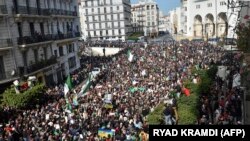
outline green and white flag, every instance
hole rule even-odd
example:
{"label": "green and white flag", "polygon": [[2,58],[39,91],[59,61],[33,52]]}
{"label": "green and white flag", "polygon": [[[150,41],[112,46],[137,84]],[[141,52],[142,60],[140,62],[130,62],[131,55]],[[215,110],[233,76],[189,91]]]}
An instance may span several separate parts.
{"label": "green and white flag", "polygon": [[133,60],[133,55],[129,49],[127,55],[128,53],[128,59],[131,63]]}
{"label": "green and white flag", "polygon": [[65,97],[69,91],[73,88],[72,83],[72,81],[70,75],[67,77],[67,79],[64,85],[64,91]]}
{"label": "green and white flag", "polygon": [[89,89],[91,85],[91,75],[89,75],[88,79],[84,85],[82,86],[81,90],[78,94],[78,97],[84,96],[88,93],[87,92]]}

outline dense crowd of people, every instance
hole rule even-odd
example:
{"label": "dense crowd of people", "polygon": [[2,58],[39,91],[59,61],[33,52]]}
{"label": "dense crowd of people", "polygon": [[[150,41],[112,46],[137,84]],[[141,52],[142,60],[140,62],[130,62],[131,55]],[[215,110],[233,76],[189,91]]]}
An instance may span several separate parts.
{"label": "dense crowd of people", "polygon": [[220,61],[216,63],[222,66],[228,66],[225,70],[225,74],[227,74],[223,77],[217,76],[214,83],[212,87],[211,86],[210,94],[201,94],[200,103],[200,107],[199,112],[200,114],[198,124],[204,125],[205,124],[227,125],[231,124],[236,125],[242,124],[242,102],[243,92],[239,85],[238,86],[239,82],[234,82],[239,80],[236,79],[236,75],[241,73],[240,72],[240,59],[242,55],[241,53],[226,53],[228,54],[223,54]]}
{"label": "dense crowd of people", "polygon": [[[167,107],[164,112],[165,118],[165,124],[177,124],[179,118],[171,111],[172,107],[177,107],[176,102],[184,87],[182,83],[186,79],[194,79],[196,76],[191,73],[191,69],[195,66],[204,69],[208,68],[211,63],[219,61],[221,56],[220,52],[221,48],[210,45],[204,42],[193,42],[186,41],[177,43],[175,47],[171,42],[165,42],[160,45],[151,45],[146,47],[136,46],[129,46],[122,50],[117,55],[102,57],[86,57],[82,58],[83,66],[82,70],[73,74],[73,82],[76,86],[74,90],[67,94],[68,98],[65,98],[63,84],[54,88],[50,88],[46,91],[46,95],[54,96],[46,99],[47,104],[34,106],[34,108],[21,111],[17,111],[6,107],[3,112],[5,116],[0,128],[0,140],[9,140],[40,141],[47,140],[52,141],[56,140],[65,141],[134,141],[139,140],[144,141],[148,141],[148,126],[147,115],[154,110],[155,106],[164,101]],[[206,119],[205,124],[211,118],[214,124],[219,123],[220,116],[228,114],[228,110],[221,111],[224,109],[233,109],[237,110],[238,96],[233,94],[233,89],[222,96],[218,96],[217,100],[220,106],[213,105],[209,108],[212,102],[207,100],[208,98],[202,97],[201,115]],[[94,67],[98,67],[103,68],[99,75],[92,80],[92,84],[86,95],[78,97],[79,104],[76,105],[72,104],[74,93],[79,93],[85,81],[81,81],[87,78],[86,74]],[[112,131],[111,135],[104,137],[99,137],[98,132],[100,129]],[[113,95],[109,104],[105,100],[107,94]],[[176,97],[169,94],[173,91],[179,94]],[[211,115],[212,111],[218,111],[218,107],[220,115],[214,114]],[[128,59],[128,52],[133,56],[132,59]],[[199,123],[203,124],[202,117]]]}

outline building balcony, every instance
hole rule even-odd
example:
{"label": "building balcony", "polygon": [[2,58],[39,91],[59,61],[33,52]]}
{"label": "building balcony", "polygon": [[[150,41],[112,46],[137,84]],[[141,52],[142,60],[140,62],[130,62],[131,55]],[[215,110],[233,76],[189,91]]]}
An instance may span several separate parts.
{"label": "building balcony", "polygon": [[77,12],[76,11],[72,11],[59,9],[46,9],[48,10],[50,15],[55,15],[70,16],[77,16]]}
{"label": "building balcony", "polygon": [[3,15],[8,14],[7,8],[6,5],[0,5],[0,16]]}
{"label": "building balcony", "polygon": [[9,39],[0,39],[0,49],[7,47],[12,47],[13,45],[12,39],[8,38]]}
{"label": "building balcony", "polygon": [[1,73],[0,74],[0,84],[3,83],[5,83],[12,80],[17,78],[18,76],[18,74],[16,73],[11,72],[13,71],[9,71]]}
{"label": "building balcony", "polygon": [[18,45],[32,44],[35,43],[50,41],[52,40],[52,36],[51,34],[45,35],[40,34],[36,34],[32,36],[30,36],[18,37]]}
{"label": "building balcony", "polygon": [[61,33],[57,34],[53,34],[52,38],[54,39],[52,40],[60,40],[72,38],[80,37],[80,32],[74,32],[76,33],[70,32],[65,34]]}
{"label": "building balcony", "polygon": [[47,60],[43,60],[31,65],[27,67],[27,72],[25,73],[29,74],[33,72],[37,71],[50,66],[57,63],[57,60],[55,56],[52,56],[51,58]]}
{"label": "building balcony", "polygon": [[81,37],[81,33],[80,32],[76,32],[75,35],[77,37]]}
{"label": "building balcony", "polygon": [[146,15],[144,14],[138,14],[137,17],[144,17]]}
{"label": "building balcony", "polygon": [[36,33],[35,35],[31,36],[18,37],[18,45],[24,45],[38,43],[51,41],[56,40],[61,40],[66,39],[79,37],[81,36],[80,32],[74,32],[76,33],[70,32],[66,34],[61,33],[57,34],[49,34],[45,35],[39,34]]}
{"label": "building balcony", "polygon": [[76,11],[72,11],[59,9],[45,9],[33,7],[21,6],[17,6],[17,8],[14,8],[14,13],[16,14],[20,14],[35,15],[51,16],[53,15],[70,16],[77,16],[77,12]]}

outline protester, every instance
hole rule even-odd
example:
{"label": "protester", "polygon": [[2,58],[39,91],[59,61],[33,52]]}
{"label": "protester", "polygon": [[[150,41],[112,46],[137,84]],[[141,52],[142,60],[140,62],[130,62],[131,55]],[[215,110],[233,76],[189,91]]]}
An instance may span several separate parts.
{"label": "protester", "polygon": [[[117,54],[112,56],[100,57],[82,57],[81,62],[82,68],[71,75],[73,79],[73,83],[76,87],[65,98],[62,84],[53,88],[49,88],[46,92],[48,104],[40,105],[31,109],[19,111],[6,107],[3,112],[5,116],[3,126],[6,130],[2,133],[3,139],[36,140],[36,141],[49,140],[58,140],[67,141],[71,140],[84,141],[93,141],[109,141],[113,140],[122,141],[134,141],[139,139],[143,141],[148,141],[148,126],[147,117],[148,113],[153,111],[156,106],[161,102],[166,101],[167,108],[164,112],[166,124],[176,124],[178,119],[178,106],[176,102],[183,88],[183,80],[188,79],[196,79],[195,84],[198,78],[191,74],[191,69],[196,65],[198,70],[208,68],[210,63],[220,61],[220,56],[215,54],[221,49],[203,42],[192,42],[186,41],[177,43],[178,49],[174,48],[171,42],[165,42],[160,45],[153,44],[146,47],[138,44],[131,45],[124,43],[124,49]],[[235,115],[237,122],[240,117],[238,111],[240,102],[238,96],[234,94],[234,91],[230,91],[230,97],[224,94],[224,98],[231,99],[230,102],[235,104],[226,103],[221,106],[213,106],[217,112],[214,117],[210,115],[213,113],[210,109],[209,102],[207,97],[201,97],[201,108],[202,118],[199,123],[203,124],[207,124],[210,119],[215,119],[220,124],[223,114],[223,119],[229,118],[229,115]],[[92,79],[92,85],[86,93],[80,93],[81,89],[87,82],[88,74],[94,67],[105,68],[96,77]],[[78,104],[73,104],[75,92],[80,96],[77,98]],[[219,108],[227,109],[235,109],[233,114]],[[99,132],[104,132],[102,138]],[[171,95],[174,93],[179,93],[176,95]],[[87,44],[92,46],[92,43]]]}

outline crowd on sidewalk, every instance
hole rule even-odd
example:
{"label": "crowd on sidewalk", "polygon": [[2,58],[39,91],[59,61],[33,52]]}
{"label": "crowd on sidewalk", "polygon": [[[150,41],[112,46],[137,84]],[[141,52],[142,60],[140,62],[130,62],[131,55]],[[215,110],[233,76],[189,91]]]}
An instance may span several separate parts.
{"label": "crowd on sidewalk", "polygon": [[[1,124],[0,131],[0,140],[8,140],[41,141],[45,140],[54,141],[72,141],[133,141],[137,140],[148,141],[148,128],[147,115],[162,101],[168,101],[166,106],[177,106],[175,101],[181,93],[183,86],[183,80],[196,78],[191,72],[192,67],[197,66],[204,69],[208,68],[210,63],[219,60],[220,55],[216,54],[221,49],[202,42],[187,42],[177,43],[178,49],[173,48],[172,42],[165,42],[162,46],[152,45],[146,48],[142,47],[127,47],[116,55],[104,57],[97,57],[94,59],[90,57],[83,58],[86,62],[84,68],[80,72],[76,72],[73,76],[74,84],[78,86],[68,94],[69,98],[65,100],[62,86],[58,86],[52,89],[47,89],[46,94],[55,96],[47,99],[48,103],[44,105],[37,105],[32,109],[21,111],[10,112],[11,110],[6,107],[3,112],[5,116],[5,124]],[[98,64],[105,65],[105,69],[93,80],[92,85],[86,95],[78,97],[78,105],[72,104],[74,92],[79,93],[82,85],[82,79],[86,78],[85,73]],[[177,122],[177,117],[171,112],[165,112],[166,124],[173,124]],[[109,136],[100,138],[97,131],[101,129],[107,129],[113,133]],[[112,107],[106,107],[105,95],[111,94],[112,96],[110,103]],[[172,90],[180,94],[175,97],[170,97]],[[229,108],[228,104],[224,103],[225,108]],[[70,108],[68,108],[68,103],[70,103]]]}
{"label": "crowd on sidewalk", "polygon": [[226,70],[225,71],[225,77],[216,76],[216,78],[210,91],[211,92],[208,96],[208,94],[201,94],[200,101],[200,105],[199,114],[200,112],[198,123],[199,124],[203,125],[208,124],[223,125],[227,125],[231,124],[236,125],[242,124],[242,104],[243,92],[240,87],[239,83],[237,78],[236,80],[237,74],[240,74],[240,59],[242,54],[240,53],[227,53],[222,56],[220,61],[216,62],[220,65],[223,66],[227,66]]}

